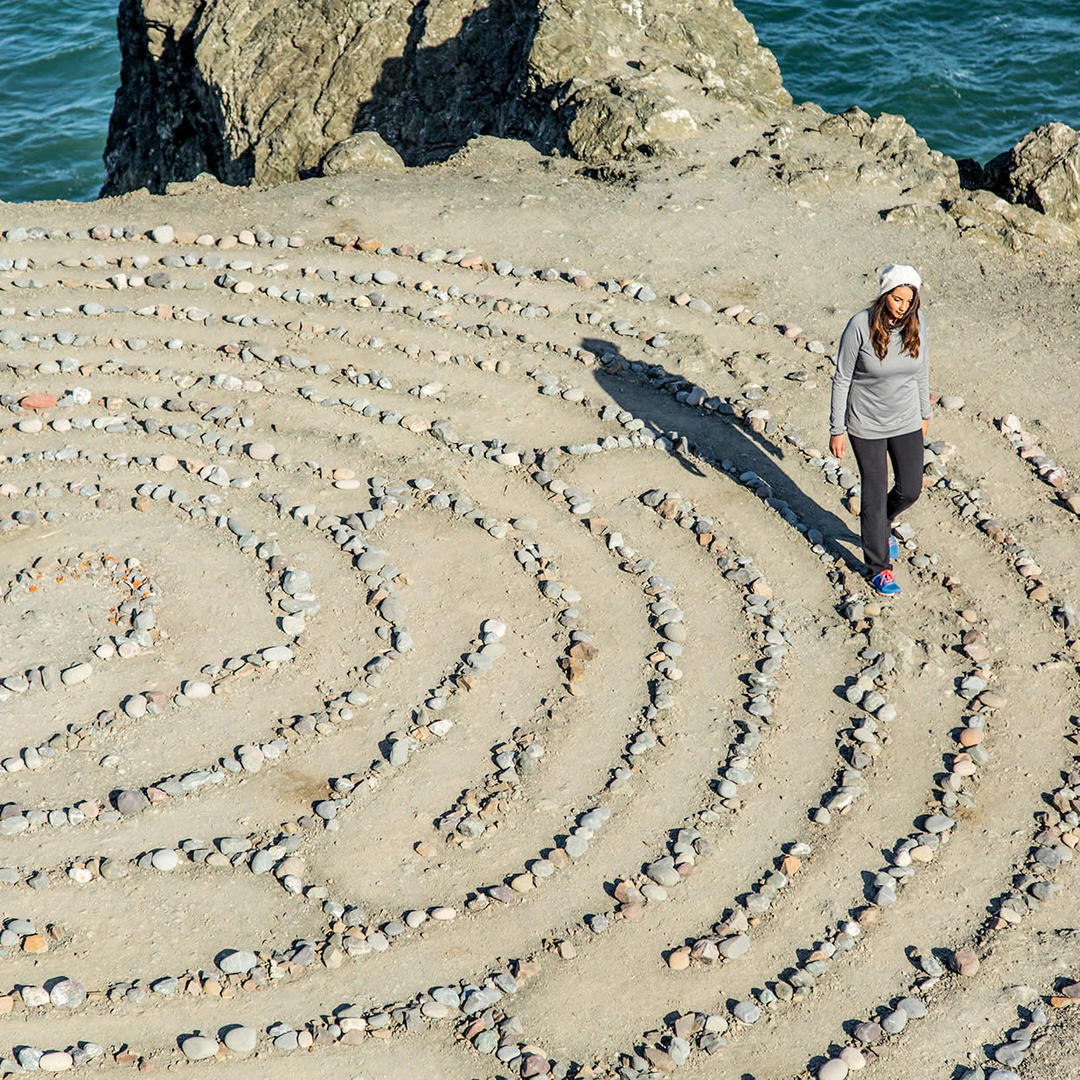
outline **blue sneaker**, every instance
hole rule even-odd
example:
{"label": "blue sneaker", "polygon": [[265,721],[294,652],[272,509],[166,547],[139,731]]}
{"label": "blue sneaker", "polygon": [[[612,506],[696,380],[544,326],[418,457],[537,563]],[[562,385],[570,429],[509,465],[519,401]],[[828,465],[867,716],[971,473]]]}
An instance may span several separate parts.
{"label": "blue sneaker", "polygon": [[900,587],[895,581],[893,574],[891,570],[885,569],[873,577],[870,582],[871,587],[880,595],[885,596],[892,596],[899,595],[902,591]]}
{"label": "blue sneaker", "polygon": [[899,547],[898,542],[895,536],[891,535],[889,537],[889,546],[888,553],[891,561],[895,561],[899,559]]}

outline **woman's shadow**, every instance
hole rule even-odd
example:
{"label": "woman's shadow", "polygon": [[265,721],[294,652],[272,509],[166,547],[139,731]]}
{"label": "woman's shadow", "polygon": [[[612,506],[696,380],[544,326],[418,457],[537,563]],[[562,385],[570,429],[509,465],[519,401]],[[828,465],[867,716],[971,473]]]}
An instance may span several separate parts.
{"label": "woman's shadow", "polygon": [[594,371],[596,381],[615,402],[642,422],[657,437],[666,437],[671,444],[669,453],[689,472],[701,477],[711,465],[740,477],[749,472],[756,474],[771,490],[773,498],[785,501],[809,532],[814,531],[852,568],[862,572],[861,559],[844,545],[854,544],[857,553],[861,541],[846,522],[812,498],[781,465],[785,449],[750,428],[737,414],[686,405],[676,400],[672,390],[690,389],[695,385],[683,377],[667,371],[659,364],[643,364],[641,372],[636,371],[615,343],[599,338],[583,338],[580,346],[598,358]]}

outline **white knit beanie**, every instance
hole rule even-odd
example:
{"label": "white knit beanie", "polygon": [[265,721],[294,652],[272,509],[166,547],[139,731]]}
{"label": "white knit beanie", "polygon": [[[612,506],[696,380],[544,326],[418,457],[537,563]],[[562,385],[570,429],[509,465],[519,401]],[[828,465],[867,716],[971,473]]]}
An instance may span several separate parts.
{"label": "white knit beanie", "polygon": [[890,264],[882,271],[879,280],[879,296],[883,295],[900,286],[909,286],[917,291],[921,288],[922,282],[920,275],[912,266],[900,264]]}

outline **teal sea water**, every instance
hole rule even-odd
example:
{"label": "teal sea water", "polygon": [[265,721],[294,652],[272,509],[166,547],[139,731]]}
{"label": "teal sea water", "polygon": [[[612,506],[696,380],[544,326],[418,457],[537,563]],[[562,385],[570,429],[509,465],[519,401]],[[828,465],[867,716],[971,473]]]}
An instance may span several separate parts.
{"label": "teal sea water", "polygon": [[[1055,119],[1080,128],[1080,0],[1041,0],[1037,3],[935,0],[895,6],[870,0],[737,0],[737,5],[756,27],[760,40],[776,54],[787,87],[797,101],[813,100],[832,112],[857,104],[873,114],[883,111],[902,113],[932,146],[955,157],[972,157],[984,163],[1036,125]],[[13,202],[55,198],[94,199],[103,179],[102,154],[120,66],[115,24],[116,0],[0,0],[0,199]]]}
{"label": "teal sea water", "polygon": [[972,158],[984,164],[1036,126],[1054,120],[1080,128],[1080,0],[1009,0],[925,0],[897,5],[871,0],[737,0],[736,5],[753,24],[760,40],[777,57],[786,87],[797,102],[812,101],[835,113],[856,104],[873,115],[886,112],[903,114],[930,146],[956,158]]}
{"label": "teal sea water", "polygon": [[0,0],[0,200],[13,201],[60,198],[84,201],[95,198],[103,180],[102,157],[115,90],[119,83],[120,59],[116,28],[117,0]]}

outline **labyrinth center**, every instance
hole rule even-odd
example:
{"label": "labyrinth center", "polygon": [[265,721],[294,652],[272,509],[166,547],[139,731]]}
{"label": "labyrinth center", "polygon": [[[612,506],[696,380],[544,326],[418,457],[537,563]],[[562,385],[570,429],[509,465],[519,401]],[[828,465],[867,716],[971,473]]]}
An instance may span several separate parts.
{"label": "labyrinth center", "polygon": [[[1076,519],[1056,497],[1071,474],[1039,454],[1020,417],[982,417],[977,402],[939,401],[926,454],[925,494],[903,526],[903,602],[874,597],[858,573],[857,474],[821,453],[831,357],[814,335],[684,282],[650,282],[519,262],[516,252],[412,247],[408,237],[261,229],[199,235],[145,221],[48,232],[26,221],[0,239],[0,587],[1,812],[0,1049],[10,1070],[213,1066],[230,1075],[269,1075],[309,1051],[325,1075],[558,1076],[845,1076],[872,1065],[879,1076],[933,1075],[942,1060],[942,1016],[985,994],[996,947],[1045,915],[1080,836],[1073,796],[1074,614],[1059,586],[1073,571],[1023,533],[1032,506],[1067,531]],[[976,488],[989,469],[1019,493],[999,512]],[[977,1035],[947,1052],[956,1064],[982,1052]],[[1028,977],[1039,993],[1050,974],[1033,962]],[[950,560],[979,568],[975,590]]]}

